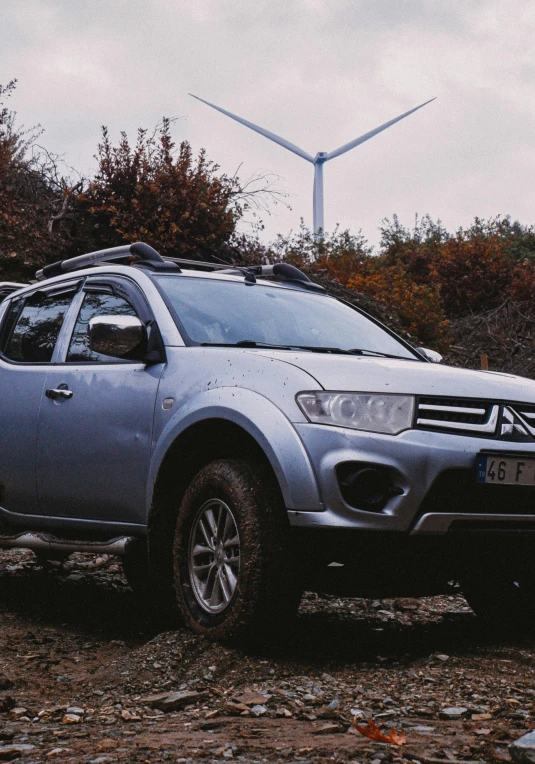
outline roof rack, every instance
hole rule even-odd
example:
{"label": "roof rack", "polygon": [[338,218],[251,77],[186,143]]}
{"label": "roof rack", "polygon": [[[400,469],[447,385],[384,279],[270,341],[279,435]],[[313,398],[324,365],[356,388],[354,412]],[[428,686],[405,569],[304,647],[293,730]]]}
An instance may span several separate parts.
{"label": "roof rack", "polygon": [[221,273],[234,274],[239,273],[244,275],[247,282],[252,283],[256,282],[256,276],[265,277],[273,276],[278,277],[284,282],[320,293],[327,293],[325,288],[310,281],[307,275],[293,265],[286,263],[278,263],[271,265],[238,266],[229,264],[209,262],[168,257],[163,257],[154,249],[142,241],[131,244],[97,251],[62,260],[45,266],[36,273],[36,279],[41,280],[79,269],[106,263],[112,260],[135,257],[140,259],[134,266],[143,267],[162,272],[181,272],[182,268],[189,268],[204,271],[217,271]]}
{"label": "roof rack", "polygon": [[176,258],[169,256],[163,256],[163,259],[167,262],[172,262],[184,268],[203,271],[227,270],[233,266],[229,263],[224,264],[222,263],[216,263],[205,261]]}
{"label": "roof rack", "polygon": [[326,289],[322,286],[311,281],[305,273],[293,265],[286,263],[277,263],[272,265],[264,265],[252,266],[248,269],[254,274],[262,277],[271,276],[280,277],[284,282],[291,283],[309,290],[321,293],[326,293]]}
{"label": "roof rack", "polygon": [[180,272],[179,266],[174,262],[167,261],[153,248],[142,242],[138,242],[131,244],[97,251],[59,261],[45,266],[36,273],[36,279],[41,280],[60,275],[64,273],[95,265],[101,262],[134,256],[140,258],[141,262],[136,264],[155,270]]}
{"label": "roof rack", "polygon": [[230,264],[224,264],[193,260],[187,260],[178,258],[164,257],[165,260],[175,263],[184,268],[205,271],[218,271],[219,273],[236,274],[243,274],[250,277],[267,277],[272,276],[279,277],[284,282],[293,284],[318,293],[326,293],[326,289],[322,286],[311,281],[306,274],[296,267],[287,263],[279,263],[267,265],[238,266]]}

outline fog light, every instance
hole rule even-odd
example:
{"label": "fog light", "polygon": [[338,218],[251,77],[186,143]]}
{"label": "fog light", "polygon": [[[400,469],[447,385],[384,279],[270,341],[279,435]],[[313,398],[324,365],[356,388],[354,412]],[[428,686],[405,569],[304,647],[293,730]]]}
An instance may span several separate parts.
{"label": "fog light", "polygon": [[368,511],[378,512],[383,509],[390,498],[403,493],[402,489],[394,485],[390,469],[381,466],[352,462],[337,465],[337,474],[341,492],[344,499],[350,506]]}

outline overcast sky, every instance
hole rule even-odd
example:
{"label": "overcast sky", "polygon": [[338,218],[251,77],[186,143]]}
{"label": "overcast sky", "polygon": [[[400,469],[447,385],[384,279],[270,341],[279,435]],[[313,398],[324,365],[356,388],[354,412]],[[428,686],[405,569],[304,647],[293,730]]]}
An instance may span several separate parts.
{"label": "overcast sky", "polygon": [[533,204],[535,172],[535,3],[524,0],[102,0],[2,0],[0,10],[0,83],[15,77],[20,81],[11,103],[26,126],[40,122],[46,131],[40,142],[85,174],[92,170],[101,125],[107,125],[115,141],[123,129],[134,139],[137,126],[152,128],[164,115],[181,118],[174,124],[174,138],[189,140],[195,149],[203,147],[225,172],[245,177],[262,170],[278,175],[277,187],[288,193],[292,211],[279,206],[265,216],[265,240],[297,228],[301,217],[312,226],[312,165],[188,96],[189,91],[278,133],[310,153],[330,151],[435,95],[437,100],[375,138],[325,165],[325,222],[328,232],[337,224],[377,241],[380,221],[397,213],[410,226],[416,213],[439,217],[450,230],[470,223],[473,218],[507,214],[526,223],[535,223]]}

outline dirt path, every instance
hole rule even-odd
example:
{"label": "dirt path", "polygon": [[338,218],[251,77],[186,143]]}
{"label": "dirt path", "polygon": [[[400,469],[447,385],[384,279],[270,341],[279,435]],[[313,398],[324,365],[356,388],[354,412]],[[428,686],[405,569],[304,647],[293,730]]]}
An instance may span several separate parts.
{"label": "dirt path", "polygon": [[[187,762],[191,761],[298,762],[372,762],[508,761],[507,744],[535,725],[535,650],[532,643],[500,643],[483,634],[461,596],[411,600],[341,600],[308,595],[303,601],[296,629],[283,649],[255,655],[212,645],[183,630],[159,633],[126,585],[117,562],[78,554],[61,569],[44,570],[29,552],[12,551],[0,554],[0,605],[3,626],[0,638],[0,761],[43,762]],[[355,715],[360,719],[373,718],[384,731],[393,726],[406,735],[407,744],[401,748],[369,741],[350,726]],[[166,704],[163,694],[182,693]]]}

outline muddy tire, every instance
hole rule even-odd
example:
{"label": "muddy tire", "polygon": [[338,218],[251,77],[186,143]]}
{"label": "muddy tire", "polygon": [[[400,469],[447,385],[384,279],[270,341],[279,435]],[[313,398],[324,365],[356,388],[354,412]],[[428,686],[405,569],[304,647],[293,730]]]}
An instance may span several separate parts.
{"label": "muddy tire", "polygon": [[175,590],[179,609],[188,625],[195,631],[215,640],[242,644],[268,642],[288,629],[291,625],[299,604],[301,593],[297,585],[288,519],[278,487],[269,471],[262,465],[240,459],[217,460],[206,466],[196,475],[185,494],[178,513],[173,549]]}

